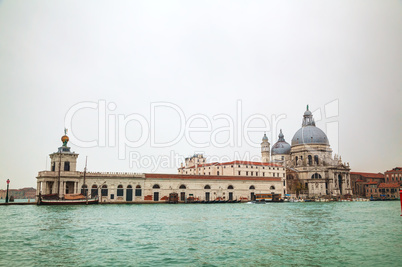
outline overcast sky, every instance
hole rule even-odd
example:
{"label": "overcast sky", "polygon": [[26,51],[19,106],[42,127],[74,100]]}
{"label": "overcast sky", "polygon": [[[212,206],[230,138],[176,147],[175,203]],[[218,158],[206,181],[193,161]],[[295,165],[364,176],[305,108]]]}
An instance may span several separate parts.
{"label": "overcast sky", "polygon": [[[259,145],[265,130],[272,145],[277,140],[278,129],[282,130],[289,144],[294,134],[301,126],[302,116],[308,103],[314,114],[318,126],[327,133],[331,146],[354,171],[382,172],[402,164],[402,51],[402,1],[187,1],[13,1],[0,1],[0,124],[0,188],[5,188],[7,179],[11,180],[10,188],[35,187],[37,172],[49,168],[48,154],[57,151],[65,125],[69,126],[70,146],[79,155],[77,168],[82,171],[88,155],[88,171],[155,172],[177,173],[178,161],[163,165],[157,161],[202,152],[209,158],[232,159],[261,156]],[[258,128],[244,135],[246,125]],[[151,107],[155,107],[155,119],[151,119]],[[152,165],[147,160],[156,160]],[[191,129],[197,126],[204,129]]]}

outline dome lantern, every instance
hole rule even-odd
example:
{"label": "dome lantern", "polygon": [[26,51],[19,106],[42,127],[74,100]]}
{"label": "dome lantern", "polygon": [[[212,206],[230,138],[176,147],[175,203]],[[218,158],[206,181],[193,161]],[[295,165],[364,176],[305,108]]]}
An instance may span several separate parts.
{"label": "dome lantern", "polygon": [[329,145],[329,143],[328,139],[326,135],[322,130],[315,126],[315,124],[312,113],[311,112],[308,108],[308,105],[306,110],[303,116],[303,120],[302,127],[297,131],[292,139],[292,143],[291,141],[292,147],[293,145],[308,144],[318,144]]}

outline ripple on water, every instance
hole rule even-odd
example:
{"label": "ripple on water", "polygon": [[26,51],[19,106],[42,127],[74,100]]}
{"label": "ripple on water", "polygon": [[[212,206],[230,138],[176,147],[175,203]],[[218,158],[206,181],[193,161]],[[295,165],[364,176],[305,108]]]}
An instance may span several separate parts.
{"label": "ripple on water", "polygon": [[230,204],[226,205],[108,205],[68,207],[9,206],[0,208],[0,266],[8,266],[27,265],[32,266],[55,265],[104,266],[128,265],[126,266],[195,265],[217,266],[228,265],[240,266],[261,265],[301,265],[318,266],[327,265],[372,266],[378,263],[388,266],[397,266],[402,259],[401,253],[402,247],[399,243],[401,237],[401,226],[400,207],[398,202],[347,202],[345,203],[288,203],[265,205]]}

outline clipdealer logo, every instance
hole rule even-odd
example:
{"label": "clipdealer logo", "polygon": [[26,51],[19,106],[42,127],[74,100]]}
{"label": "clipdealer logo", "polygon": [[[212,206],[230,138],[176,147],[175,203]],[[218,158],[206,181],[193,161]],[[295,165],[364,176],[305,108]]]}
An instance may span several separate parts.
{"label": "clipdealer logo", "polygon": [[[145,146],[153,148],[172,148],[184,139],[197,153],[210,147],[222,148],[227,147],[241,147],[245,145],[256,149],[260,148],[260,138],[251,138],[252,133],[267,133],[272,146],[279,132],[279,122],[287,118],[286,114],[274,114],[269,117],[262,114],[253,114],[245,117],[241,99],[237,100],[234,113],[231,115],[224,113],[208,116],[204,114],[188,114],[176,104],[168,102],[153,102],[149,104],[149,110],[127,114],[118,113],[116,103],[100,100],[96,102],[90,101],[81,102],[74,105],[65,113],[65,128],[69,129],[70,140],[75,145],[82,148],[101,147],[108,147],[117,148],[118,160],[124,160],[129,159],[130,168],[151,168],[154,172],[158,167],[167,168],[178,167],[185,157],[176,153],[172,149],[168,155],[142,155],[138,152],[138,148]],[[315,121],[320,123],[327,135],[334,153],[338,155],[339,147],[339,101],[336,99],[325,104],[323,108],[318,108],[312,111]],[[98,130],[91,140],[85,140],[75,129],[79,126],[73,126],[77,123],[73,119],[89,113],[96,116],[95,124],[97,124]],[[169,140],[162,140],[156,135],[161,133],[161,129],[157,130],[158,123],[162,120],[174,120],[179,122],[174,129],[163,129],[163,131],[174,131]],[[234,158],[241,160],[257,160],[253,152],[241,153],[235,151]],[[234,156],[222,155],[224,156],[208,155],[208,161],[227,161],[232,160]],[[129,129],[129,125],[135,125],[135,137]],[[285,136],[291,137],[294,133],[285,133]],[[200,134],[206,138],[199,138]],[[170,117],[165,117],[168,112]]]}
{"label": "clipdealer logo", "polygon": [[[241,147],[244,143],[252,147],[260,147],[260,139],[254,140],[250,139],[250,134],[254,132],[260,132],[275,133],[279,130],[276,127],[280,121],[286,118],[286,114],[274,115],[269,118],[262,114],[255,114],[245,117],[243,113],[242,100],[236,101],[236,109],[235,116],[223,113],[209,117],[203,114],[195,114],[187,115],[178,105],[168,102],[152,102],[149,107],[148,116],[147,118],[144,113],[120,114],[116,112],[117,106],[114,102],[107,103],[105,99],[97,102],[92,102],[88,101],[75,104],[67,111],[65,118],[65,127],[69,129],[70,137],[73,144],[82,148],[99,147],[117,147],[119,159],[126,159],[127,148],[138,148],[147,144],[154,148],[162,148],[171,147],[185,139],[188,144],[197,149],[210,147],[211,146],[220,148],[229,146],[234,147],[236,146]],[[84,139],[74,132],[74,117],[79,116],[81,112],[97,112],[98,134],[91,140],[82,140]],[[175,130],[179,132],[169,140],[161,141],[157,139],[156,122],[164,113],[173,111],[179,123],[179,127]],[[138,126],[137,129],[140,134],[138,140],[132,140],[127,131],[128,124],[135,122]],[[196,133],[202,133],[208,136],[207,141],[200,142],[200,140],[192,136]],[[226,136],[225,141],[217,137],[220,133]]]}

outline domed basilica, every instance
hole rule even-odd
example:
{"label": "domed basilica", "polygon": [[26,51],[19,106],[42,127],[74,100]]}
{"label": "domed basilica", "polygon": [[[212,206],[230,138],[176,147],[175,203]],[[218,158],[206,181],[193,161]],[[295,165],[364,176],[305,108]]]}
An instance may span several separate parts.
{"label": "domed basilica", "polygon": [[[341,158],[336,155],[333,157],[328,138],[324,132],[315,125],[312,112],[307,108],[303,116],[302,127],[294,134],[290,146],[285,140],[281,129],[278,141],[273,145],[271,151],[272,161],[282,163],[286,168],[286,190],[288,194],[302,194],[310,196],[320,196],[324,195],[337,196],[341,195],[352,194],[350,179],[350,169],[349,164],[342,163]],[[264,162],[264,148],[262,145],[262,156]]]}

